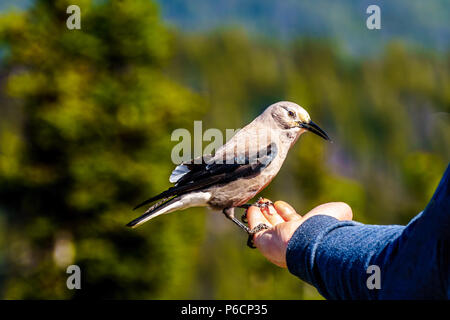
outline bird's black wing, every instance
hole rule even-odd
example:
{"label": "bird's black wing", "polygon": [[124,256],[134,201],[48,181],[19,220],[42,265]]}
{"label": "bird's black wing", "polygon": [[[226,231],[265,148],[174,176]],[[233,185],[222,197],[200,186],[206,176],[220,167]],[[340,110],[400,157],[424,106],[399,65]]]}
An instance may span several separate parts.
{"label": "bird's black wing", "polygon": [[275,143],[271,143],[266,147],[261,149],[254,155],[247,154],[243,155],[235,156],[232,163],[226,163],[225,159],[220,163],[211,162],[209,157],[201,163],[197,164],[192,160],[188,163],[183,164],[186,172],[177,180],[175,185],[167,190],[143,202],[135,207],[135,209],[152,202],[162,199],[168,199],[174,196],[178,196],[193,191],[203,189],[210,186],[230,182],[240,178],[253,176],[257,174],[271,163],[276,156],[278,151]]}

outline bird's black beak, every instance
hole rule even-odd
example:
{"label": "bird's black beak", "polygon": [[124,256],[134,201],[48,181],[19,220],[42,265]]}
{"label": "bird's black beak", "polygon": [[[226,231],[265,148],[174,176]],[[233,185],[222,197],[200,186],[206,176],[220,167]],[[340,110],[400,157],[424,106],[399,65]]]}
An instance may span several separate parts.
{"label": "bird's black beak", "polygon": [[328,141],[332,141],[331,140],[325,131],[323,130],[316,124],[312,121],[307,122],[309,123],[298,122],[299,126],[300,127],[305,129],[319,136]]}

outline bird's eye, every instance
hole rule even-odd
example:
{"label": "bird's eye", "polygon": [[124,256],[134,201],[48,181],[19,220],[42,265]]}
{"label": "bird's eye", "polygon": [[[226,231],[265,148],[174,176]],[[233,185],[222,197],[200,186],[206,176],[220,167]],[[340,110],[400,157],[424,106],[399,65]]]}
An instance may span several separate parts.
{"label": "bird's eye", "polygon": [[288,111],[288,115],[293,118],[295,118],[295,113],[292,111]]}

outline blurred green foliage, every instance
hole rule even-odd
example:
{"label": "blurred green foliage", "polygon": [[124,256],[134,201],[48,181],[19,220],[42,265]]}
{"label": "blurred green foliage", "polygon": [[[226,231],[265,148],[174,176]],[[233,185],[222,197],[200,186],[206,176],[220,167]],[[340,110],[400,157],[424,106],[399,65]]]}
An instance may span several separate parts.
{"label": "blurred green foliage", "polygon": [[[166,176],[171,167],[170,158],[171,145],[169,133],[176,128],[188,126],[190,119],[205,107],[200,97],[169,79],[161,70],[169,54],[169,36],[159,21],[156,7],[147,1],[125,1],[94,4],[89,1],[81,2],[83,31],[67,30],[65,9],[72,1],[39,1],[27,12],[3,15],[0,22],[0,38],[7,51],[2,67],[4,95],[21,103],[2,106],[11,113],[11,119],[2,122],[0,166],[2,210],[7,219],[4,277],[2,283],[2,295],[6,298],[68,298],[72,296],[120,298],[154,298],[187,297],[193,276],[204,227],[204,219],[200,214],[162,221],[149,227],[131,231],[123,225],[136,214],[131,211],[132,205],[167,186]],[[74,292],[67,290],[65,268],[72,263],[78,264],[83,272],[83,290]]]}
{"label": "blurred green foliage", "polygon": [[[315,289],[269,263],[257,252],[245,247],[246,236],[220,214],[195,209],[160,217],[136,230],[129,230],[124,225],[137,215],[130,210],[135,204],[169,186],[167,178],[172,168],[170,133],[177,128],[192,129],[194,120],[204,120],[203,128],[240,128],[270,104],[279,100],[295,101],[307,109],[314,120],[330,134],[335,143],[327,144],[312,135],[304,135],[292,151],[279,175],[263,194],[272,199],[285,199],[303,213],[324,202],[344,201],[352,206],[355,220],[375,224],[406,223],[427,204],[450,158],[449,112],[450,108],[449,55],[407,51],[401,43],[393,43],[377,58],[351,60],[339,54],[339,48],[330,43],[313,39],[301,39],[285,45],[250,39],[241,29],[224,30],[206,34],[186,34],[166,29],[160,20],[156,6],[149,1],[38,1],[26,11],[0,15],[0,44],[3,57],[0,72],[0,294],[2,298],[139,298],[143,299],[198,298],[241,299],[297,299],[320,298]],[[67,30],[65,10],[69,4],[78,4],[82,9],[81,30]],[[71,291],[66,288],[66,266],[78,264],[82,271],[82,289]]]}

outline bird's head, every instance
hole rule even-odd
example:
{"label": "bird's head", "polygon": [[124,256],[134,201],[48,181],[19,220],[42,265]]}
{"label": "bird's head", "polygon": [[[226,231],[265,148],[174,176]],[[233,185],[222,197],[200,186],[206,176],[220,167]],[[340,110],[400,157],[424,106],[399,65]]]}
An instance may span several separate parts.
{"label": "bird's head", "polygon": [[326,140],[331,140],[326,133],[317,125],[312,121],[307,111],[300,106],[292,102],[285,101],[281,101],[274,104],[270,106],[267,110],[277,126],[283,130],[288,130],[286,131],[292,132],[298,135],[306,131],[312,132],[318,135]]}

